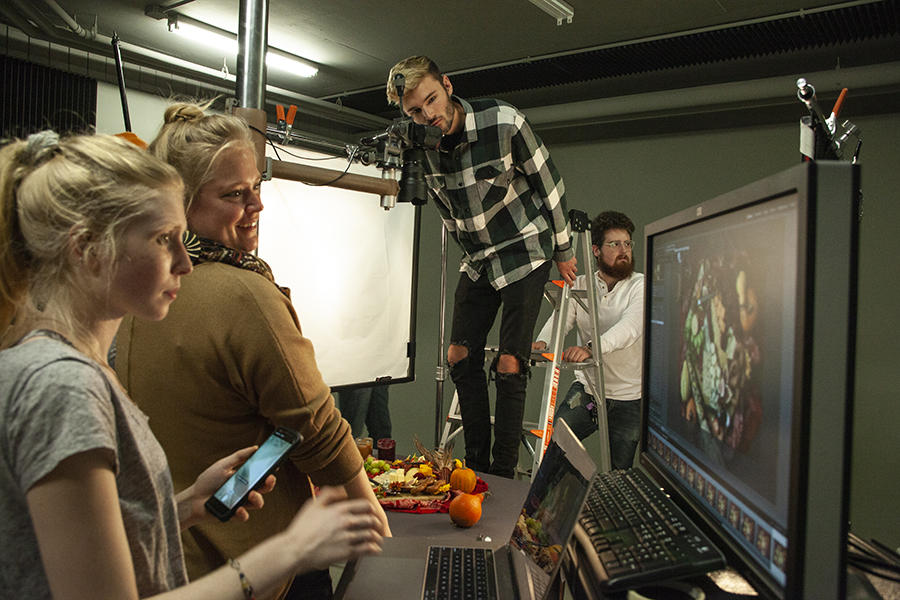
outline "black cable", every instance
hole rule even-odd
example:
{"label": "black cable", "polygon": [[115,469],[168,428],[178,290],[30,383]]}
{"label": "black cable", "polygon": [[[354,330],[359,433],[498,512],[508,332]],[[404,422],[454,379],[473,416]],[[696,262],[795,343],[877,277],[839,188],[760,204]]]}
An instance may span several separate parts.
{"label": "black cable", "polygon": [[[352,153],[348,159],[347,166],[343,172],[334,179],[330,181],[316,184],[305,182],[300,182],[306,185],[313,187],[329,186],[335,183],[344,177],[348,172],[353,163],[353,160],[359,148],[354,147]],[[304,160],[332,160],[338,157],[309,158],[300,156],[289,151],[283,147],[280,149],[290,156]],[[267,136],[266,140],[272,147],[275,152],[277,159],[281,160],[278,154],[278,147]],[[259,130],[251,126],[255,131],[260,131]]]}
{"label": "black cable", "polygon": [[[287,154],[296,158],[304,160],[313,161],[322,161],[333,160],[336,158],[343,158],[337,156],[315,157],[306,157],[296,154],[295,154],[288,150],[283,146],[281,146],[281,150]],[[267,139],[268,143],[272,145],[273,149],[275,149],[277,154],[278,147],[271,139]],[[355,154],[355,149],[353,154]]]}
{"label": "black cable", "polygon": [[252,130],[258,133],[268,140],[267,134],[254,126],[248,123],[248,127]]}
{"label": "black cable", "polygon": [[307,185],[315,187],[328,186],[333,184],[338,181],[342,178],[348,173],[349,169],[353,162],[353,159],[357,151],[355,147],[349,158],[347,166],[343,172],[339,176],[332,180],[328,182],[318,184],[314,184],[303,182]]}
{"label": "black cable", "polygon": [[887,563],[879,557],[859,554],[855,554],[854,552],[848,552],[848,562],[853,562],[861,564],[869,565],[897,573],[900,577],[900,566]]}
{"label": "black cable", "polygon": [[900,583],[900,556],[895,552],[874,540],[870,543],[849,532],[847,558],[848,564],[867,574],[890,581]]}
{"label": "black cable", "polygon": [[[347,168],[334,179],[327,182],[316,184],[305,182],[301,182],[308,186],[317,187],[332,185],[344,177],[349,171],[350,166],[352,166],[353,160],[358,150],[355,146],[348,160]],[[278,149],[272,140],[269,139],[267,135],[254,126],[247,124],[250,129],[262,135],[271,146],[275,152],[277,159],[281,160],[278,154]],[[312,158],[308,158],[296,155],[283,148],[281,149],[291,156],[305,160],[331,160],[338,157]]]}
{"label": "black cable", "polygon": [[849,564],[860,571],[878,578],[893,582],[900,583],[900,575],[896,575],[882,572],[875,568],[864,565],[854,563],[853,561],[849,561]]}

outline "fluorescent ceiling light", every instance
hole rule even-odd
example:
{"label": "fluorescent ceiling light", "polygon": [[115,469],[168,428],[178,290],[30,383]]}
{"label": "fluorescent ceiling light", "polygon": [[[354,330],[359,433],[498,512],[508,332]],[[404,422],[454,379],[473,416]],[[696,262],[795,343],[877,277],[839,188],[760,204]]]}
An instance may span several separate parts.
{"label": "fluorescent ceiling light", "polygon": [[[237,56],[239,48],[238,43],[234,35],[200,23],[196,24],[188,21],[185,17],[176,14],[169,18],[169,30],[230,56]],[[266,54],[266,66],[278,69],[304,77],[311,77],[317,74],[318,68],[313,64],[282,51],[270,47]]]}
{"label": "fluorescent ceiling light", "polygon": [[181,19],[176,19],[169,27],[170,31],[206,46],[230,55],[237,55],[239,47],[237,40],[233,37],[223,33],[219,33],[203,27],[196,26]]}
{"label": "fluorescent ceiling light", "polygon": [[317,74],[318,68],[308,63],[302,62],[297,58],[283,54],[277,54],[270,48],[266,55],[266,66],[272,67],[286,71],[304,77],[311,77]]}
{"label": "fluorescent ceiling light", "polygon": [[557,26],[562,25],[564,19],[571,25],[574,14],[574,8],[562,0],[528,0],[533,4],[537,6],[547,13],[557,19]]}

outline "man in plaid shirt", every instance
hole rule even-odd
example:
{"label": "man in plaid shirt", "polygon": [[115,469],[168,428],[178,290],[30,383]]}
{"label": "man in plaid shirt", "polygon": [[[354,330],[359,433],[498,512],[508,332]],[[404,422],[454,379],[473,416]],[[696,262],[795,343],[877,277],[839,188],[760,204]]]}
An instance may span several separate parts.
{"label": "man in plaid shirt", "polygon": [[[572,286],[577,269],[569,234],[563,182],[546,149],[519,110],[501,101],[485,99],[468,102],[452,94],[452,83],[427,56],[413,56],[393,66],[387,84],[388,101],[399,107],[417,123],[439,127],[444,134],[437,150],[427,152],[426,179],[447,230],[464,251],[456,293],[448,359],[451,377],[456,385],[464,430],[467,464],[475,470],[511,478],[515,476],[524,410],[531,341],[552,262],[556,262],[563,279]],[[489,370],[497,388],[494,428],[493,463],[491,459],[491,431],[488,383],[484,368],[486,339],[502,304],[499,351]],[[399,73],[406,77],[402,100],[398,96],[393,77]]]}

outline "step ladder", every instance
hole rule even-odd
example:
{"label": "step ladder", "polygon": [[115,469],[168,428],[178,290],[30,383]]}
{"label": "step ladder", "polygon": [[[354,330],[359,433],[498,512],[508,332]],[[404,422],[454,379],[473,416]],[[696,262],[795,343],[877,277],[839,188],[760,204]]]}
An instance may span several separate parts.
{"label": "step ladder", "polygon": [[[596,277],[593,272],[594,258],[591,251],[590,224],[587,214],[573,209],[569,214],[573,246],[577,249],[580,241],[582,249],[581,266],[587,273],[587,290],[575,290],[561,281],[551,281],[546,284],[544,295],[553,308],[551,341],[545,352],[533,351],[530,360],[531,367],[542,367],[547,369],[542,395],[542,403],[539,423],[523,422],[522,442],[533,461],[530,476],[534,476],[549,444],[552,433],[560,374],[563,369],[585,370],[589,391],[594,397],[597,408],[599,441],[601,449],[599,471],[604,472],[611,470],[606,408],[605,390],[597,313]],[[570,302],[573,298],[589,316],[592,334],[592,343],[595,350],[590,360],[582,363],[567,363],[562,361],[565,338],[565,328]],[[463,429],[457,394],[455,393],[445,422],[440,443],[440,448],[445,449]],[[497,347],[487,347],[485,355],[490,357],[497,352]],[[519,475],[529,473],[519,469]]]}

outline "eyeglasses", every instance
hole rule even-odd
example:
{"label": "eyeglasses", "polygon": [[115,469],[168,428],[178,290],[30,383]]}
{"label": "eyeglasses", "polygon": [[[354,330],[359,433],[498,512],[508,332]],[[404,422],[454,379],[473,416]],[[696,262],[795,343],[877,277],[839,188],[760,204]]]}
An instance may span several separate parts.
{"label": "eyeglasses", "polygon": [[633,249],[635,242],[632,240],[625,241],[613,241],[601,244],[601,246],[607,246],[614,251],[617,251],[621,245],[627,250]]}

